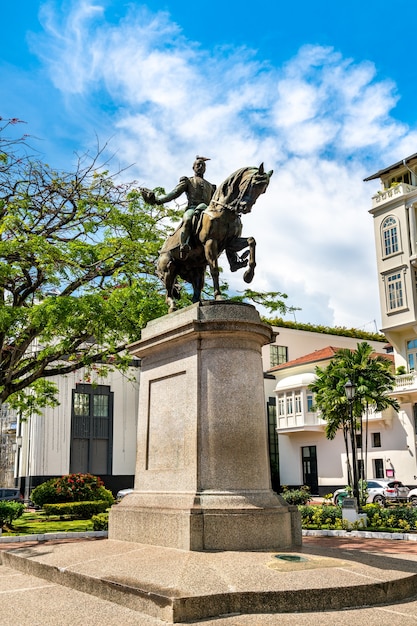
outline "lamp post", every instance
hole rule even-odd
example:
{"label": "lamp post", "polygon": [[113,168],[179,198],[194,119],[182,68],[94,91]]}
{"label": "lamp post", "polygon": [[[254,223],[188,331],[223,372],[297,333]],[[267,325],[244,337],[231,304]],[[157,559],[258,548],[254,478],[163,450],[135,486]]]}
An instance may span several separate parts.
{"label": "lamp post", "polygon": [[352,458],[353,482],[352,488],[353,492],[353,497],[356,501],[359,505],[358,471],[357,465],[356,442],[356,435],[355,422],[353,412],[353,404],[356,392],[356,385],[349,380],[348,380],[344,386],[346,395],[349,405],[349,413],[351,437]]}

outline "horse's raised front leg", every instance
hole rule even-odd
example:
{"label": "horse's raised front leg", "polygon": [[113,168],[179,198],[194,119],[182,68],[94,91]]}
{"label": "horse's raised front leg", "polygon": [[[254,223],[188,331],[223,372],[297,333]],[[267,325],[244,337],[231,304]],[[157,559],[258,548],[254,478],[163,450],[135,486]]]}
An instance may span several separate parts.
{"label": "horse's raised front leg", "polygon": [[[247,283],[251,282],[254,276],[254,272],[256,265],[255,253],[256,243],[255,239],[251,237],[246,238],[242,237],[235,237],[228,245],[226,249],[226,254],[228,258],[230,266],[232,272],[243,267],[249,266],[244,275],[244,279]],[[238,258],[237,252],[238,252],[245,248],[249,248]],[[247,255],[250,258],[247,260]]]}
{"label": "horse's raised front leg", "polygon": [[210,272],[212,278],[214,291],[214,298],[217,300],[221,300],[222,298],[219,281],[218,254],[218,249],[217,242],[213,239],[211,239],[206,241],[204,245],[205,255],[207,261],[209,266]]}

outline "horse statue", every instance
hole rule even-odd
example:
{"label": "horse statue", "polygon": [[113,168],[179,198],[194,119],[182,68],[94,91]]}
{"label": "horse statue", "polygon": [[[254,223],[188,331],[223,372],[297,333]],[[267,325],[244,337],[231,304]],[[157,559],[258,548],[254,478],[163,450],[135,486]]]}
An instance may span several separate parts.
{"label": "horse statue", "polygon": [[[249,283],[253,280],[256,263],[255,258],[255,249],[256,243],[254,237],[241,237],[242,225],[240,215],[250,212],[258,197],[266,191],[274,170],[265,173],[263,163],[258,167],[245,167],[238,170],[226,179],[216,190],[208,206],[203,204],[197,207],[194,216],[190,251],[184,259],[180,253],[181,225],[167,238],[160,252],[157,264],[157,274],[165,285],[167,302],[170,313],[176,310],[176,301],[179,297],[179,289],[176,281],[177,275],[193,286],[193,303],[199,302],[204,284],[205,273],[208,265],[212,279],[214,290],[214,297],[217,301],[222,299],[219,281],[218,257],[225,250],[232,271],[247,266],[244,276],[244,282]],[[240,257],[236,253],[248,248]]]}

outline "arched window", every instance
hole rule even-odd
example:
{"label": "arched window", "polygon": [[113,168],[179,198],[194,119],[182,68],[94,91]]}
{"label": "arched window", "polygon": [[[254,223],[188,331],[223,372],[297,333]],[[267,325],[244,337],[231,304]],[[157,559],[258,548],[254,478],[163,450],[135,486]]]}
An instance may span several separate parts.
{"label": "arched window", "polygon": [[382,232],[383,256],[389,256],[398,252],[399,250],[399,234],[397,226],[397,221],[394,217],[390,216],[383,221],[382,227]]}

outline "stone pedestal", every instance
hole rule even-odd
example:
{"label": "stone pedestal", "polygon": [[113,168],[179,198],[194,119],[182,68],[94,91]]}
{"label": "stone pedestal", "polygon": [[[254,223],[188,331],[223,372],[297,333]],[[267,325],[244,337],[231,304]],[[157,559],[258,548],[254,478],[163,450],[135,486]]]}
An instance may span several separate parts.
{"label": "stone pedestal", "polygon": [[246,550],[291,548],[301,544],[301,526],[297,508],[288,505],[271,490],[268,450],[268,440],[261,354],[261,346],[271,341],[271,327],[262,323],[254,306],[222,301],[197,304],[150,322],[142,334],[142,339],[130,347],[131,353],[142,360],[140,387],[137,460],[134,491],[111,509],[108,538],[189,550]]}

